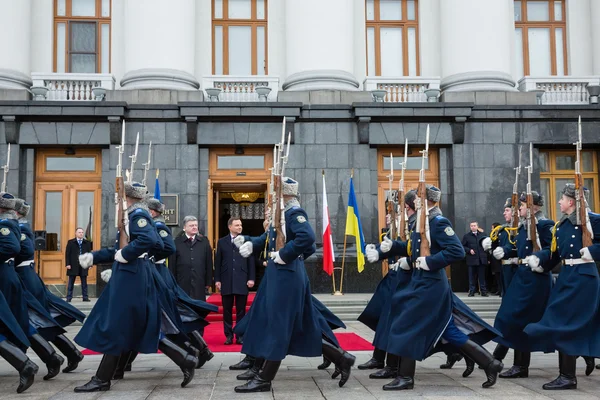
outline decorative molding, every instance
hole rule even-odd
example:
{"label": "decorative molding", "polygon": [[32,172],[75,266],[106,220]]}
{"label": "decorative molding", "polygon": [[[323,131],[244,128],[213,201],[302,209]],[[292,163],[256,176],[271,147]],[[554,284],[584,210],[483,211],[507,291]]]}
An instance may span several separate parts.
{"label": "decorative molding", "polygon": [[358,117],[357,123],[358,127],[358,134],[359,144],[367,144],[369,143],[370,131],[370,127],[371,117]]}
{"label": "decorative molding", "polygon": [[197,139],[198,133],[197,134],[198,126],[198,118],[196,117],[185,117],[186,124],[186,128],[187,144],[195,144],[197,143]]}
{"label": "decorative molding", "polygon": [[463,144],[465,136],[465,123],[467,119],[466,117],[455,117],[455,122],[451,123],[452,136],[452,140],[453,144]]}

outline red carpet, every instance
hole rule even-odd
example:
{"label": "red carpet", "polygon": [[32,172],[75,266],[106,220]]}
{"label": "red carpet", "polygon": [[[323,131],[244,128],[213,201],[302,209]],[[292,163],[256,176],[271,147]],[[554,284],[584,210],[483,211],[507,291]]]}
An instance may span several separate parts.
{"label": "red carpet", "polygon": [[[204,338],[212,352],[240,352],[242,347],[243,346],[237,344],[229,345],[224,345],[225,337],[223,331],[223,326],[222,322],[214,322],[205,328]],[[361,337],[353,333],[335,333],[336,336],[342,348],[347,351],[373,351],[373,345]],[[85,349],[81,351],[85,355],[92,355],[99,354],[91,350]]]}
{"label": "red carpet", "polygon": [[[222,298],[220,294],[213,294],[208,297],[206,301],[211,304],[216,305],[219,309],[217,313],[211,313],[207,316],[206,320],[212,323],[217,322],[223,322],[223,311]],[[248,299],[246,307],[246,312],[249,310],[250,306],[254,300],[256,293],[251,291],[248,296]],[[236,320],[236,308],[234,304],[232,313],[234,323]]]}

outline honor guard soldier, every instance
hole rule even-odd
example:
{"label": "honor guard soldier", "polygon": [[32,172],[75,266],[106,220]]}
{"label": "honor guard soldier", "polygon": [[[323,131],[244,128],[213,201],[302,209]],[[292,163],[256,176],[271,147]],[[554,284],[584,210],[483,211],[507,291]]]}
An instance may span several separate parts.
{"label": "honor guard soldier", "polygon": [[552,254],[553,260],[561,263],[561,269],[541,319],[525,327],[525,332],[533,342],[540,342],[551,348],[559,351],[559,376],[554,380],[543,385],[544,390],[577,389],[576,366],[576,356],[600,357],[600,288],[598,272],[595,262],[600,260],[600,215],[590,212],[586,205],[589,192],[583,188],[576,188],[574,184],[568,182],[563,189],[559,205],[563,215],[554,228],[552,234],[552,245],[536,258],[530,259],[529,265],[534,273],[541,274],[549,273],[554,264],[542,262]]}

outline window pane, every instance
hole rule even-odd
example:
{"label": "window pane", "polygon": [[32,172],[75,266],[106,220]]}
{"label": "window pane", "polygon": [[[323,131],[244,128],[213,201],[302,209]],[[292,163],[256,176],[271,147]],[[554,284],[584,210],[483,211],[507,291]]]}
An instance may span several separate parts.
{"label": "window pane", "polygon": [[581,164],[582,172],[592,172],[594,171],[593,164],[593,153],[591,152],[582,152],[581,155]]}
{"label": "window pane", "polygon": [[95,157],[46,157],[46,171],[95,171],[96,166]]}
{"label": "window pane", "polygon": [[110,0],[102,0],[101,16],[104,17],[110,17]]}
{"label": "window pane", "polygon": [[66,71],[65,65],[66,49],[66,23],[57,23],[57,51],[56,55],[57,59],[56,61],[57,65],[57,73],[65,73]]}
{"label": "window pane", "polygon": [[561,21],[563,20],[562,11],[562,2],[560,1],[554,1],[554,20],[557,21]]}
{"label": "window pane", "polygon": [[[550,214],[549,210],[553,208],[550,206],[555,204],[553,199],[550,198],[550,184],[549,179],[540,179],[540,193],[543,197],[544,201],[544,205],[542,208],[542,212],[549,218],[555,218]],[[558,202],[558,198],[554,201]]]}
{"label": "window pane", "polygon": [[74,53],[71,54],[70,73],[96,73],[96,54],[78,54]]}
{"label": "window pane", "polygon": [[231,19],[251,19],[251,0],[228,0],[228,17]]}
{"label": "window pane", "polygon": [[407,3],[407,19],[410,20],[415,20],[416,18],[415,0],[408,0]]}
{"label": "window pane", "polygon": [[564,76],[564,63],[563,40],[563,28],[556,28],[555,31],[556,55],[556,71],[558,76]]}
{"label": "window pane", "polygon": [[389,76],[398,77],[403,76],[402,43],[402,28],[380,28],[381,57],[381,76]]}
{"label": "window pane", "polygon": [[72,5],[71,16],[81,16],[92,17],[96,16],[96,0],[72,0]]}
{"label": "window pane", "polygon": [[517,76],[519,79],[524,76],[524,72],[523,49],[523,45],[522,28],[515,28],[515,61],[516,65],[515,65]]}
{"label": "window pane", "polygon": [[594,186],[594,179],[592,178],[585,178],[584,181],[584,187],[588,189],[590,193],[589,195],[588,204],[589,207],[592,212],[595,212],[594,207],[595,209],[595,194],[597,189]]}
{"label": "window pane", "polygon": [[264,169],[264,156],[260,155],[261,156],[217,156],[217,169]]}
{"label": "window pane", "polygon": [[93,234],[93,220],[94,198],[94,191],[88,192],[77,192],[77,227],[81,227],[84,231],[86,240],[92,241],[93,239],[92,232]]}
{"label": "window pane", "polygon": [[251,26],[229,26],[229,49],[228,53],[229,57],[229,75],[251,75]]}
{"label": "window pane", "polygon": [[58,0],[57,3],[57,7],[56,14],[59,16],[66,16],[66,0]]}
{"label": "window pane", "polygon": [[45,229],[47,232],[47,249],[51,251],[60,251],[61,247],[60,238],[61,240],[62,217],[62,192],[46,192],[45,217]]}
{"label": "window pane", "polygon": [[402,13],[401,0],[380,0],[380,20],[402,20]]}
{"label": "window pane", "polygon": [[514,4],[514,18],[515,22],[518,22],[522,20],[522,15],[521,17],[522,11],[522,6],[521,1],[515,1]]}
{"label": "window pane", "polygon": [[556,158],[556,170],[569,170],[573,171],[575,170],[575,166],[576,156],[574,155],[557,155]]}
{"label": "window pane", "polygon": [[544,152],[540,152],[539,154],[540,170],[542,172],[549,172],[550,168],[549,167],[548,153]]}
{"label": "window pane", "polygon": [[374,20],[375,17],[374,12],[374,0],[367,0],[366,3],[366,16],[367,20]]}
{"label": "window pane", "polygon": [[106,24],[101,24],[101,58],[102,64],[101,69],[101,73],[110,73],[110,25]]}
{"label": "window pane", "polygon": [[91,53],[96,52],[96,23],[92,23],[70,22],[71,34],[70,48],[72,52],[86,52]]}
{"label": "window pane", "polygon": [[257,19],[265,19],[265,4],[264,0],[257,0]]}
{"label": "window pane", "polygon": [[[407,159],[407,170],[420,170],[422,163],[422,157],[416,156],[408,156]],[[394,171],[401,171],[400,163],[404,160],[403,156],[394,156]],[[384,156],[383,161],[383,170],[390,171],[390,156]],[[425,169],[430,168],[428,163],[429,159],[426,159],[425,165]]]}
{"label": "window pane", "polygon": [[219,19],[223,18],[223,0],[216,0],[214,1],[215,7],[214,12],[215,18],[219,18]]}
{"label": "window pane", "polygon": [[417,76],[417,56],[416,33],[416,28],[408,28],[408,56],[409,76]]}
{"label": "window pane", "polygon": [[370,27],[371,28],[367,28],[367,49],[368,65],[367,76],[376,76],[375,57],[375,35],[374,28]]}
{"label": "window pane", "polygon": [[257,75],[266,75],[266,63],[265,40],[265,28],[260,25],[257,29]]}
{"label": "window pane", "polygon": [[528,28],[529,50],[530,75],[535,76],[551,76],[551,63],[550,40],[550,33],[548,28]]}
{"label": "window pane", "polygon": [[549,21],[549,6],[548,1],[527,1],[527,21]]}
{"label": "window pane", "polygon": [[215,75],[223,75],[223,26],[215,26],[215,47],[214,51],[215,55]]}

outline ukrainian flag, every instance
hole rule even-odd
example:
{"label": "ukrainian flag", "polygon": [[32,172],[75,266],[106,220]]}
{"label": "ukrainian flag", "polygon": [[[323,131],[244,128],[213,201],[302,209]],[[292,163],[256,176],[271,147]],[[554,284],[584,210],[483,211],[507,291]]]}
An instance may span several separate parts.
{"label": "ukrainian flag", "polygon": [[350,185],[348,205],[345,235],[356,237],[357,259],[358,272],[362,272],[364,270],[365,258],[365,242],[362,228],[360,220],[359,209],[355,194],[353,182],[352,176],[350,180]]}
{"label": "ukrainian flag", "polygon": [[160,189],[159,178],[159,171],[157,168],[156,173],[155,188],[154,193],[154,197],[160,201],[161,199]]}

